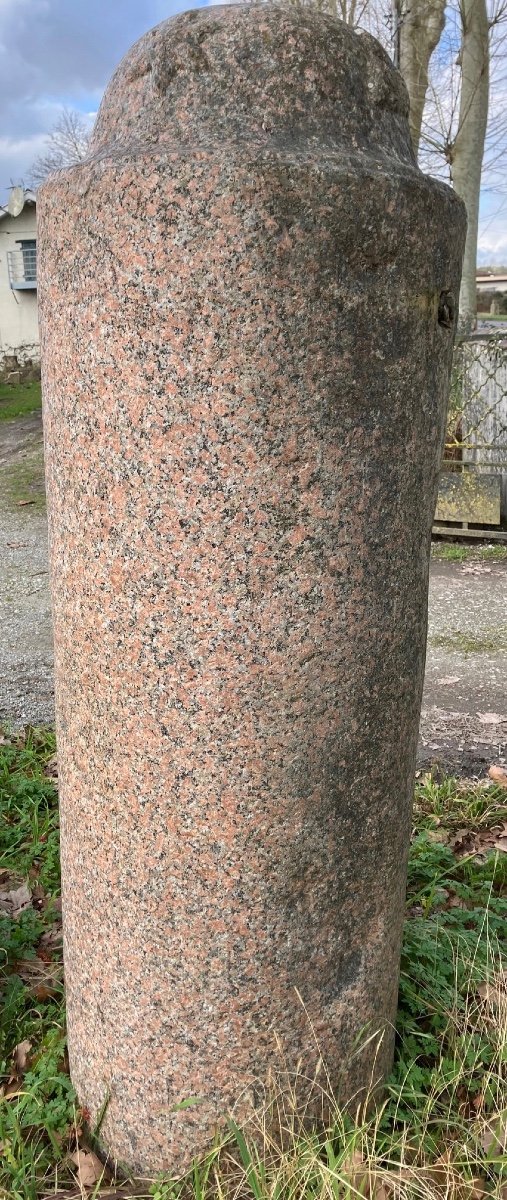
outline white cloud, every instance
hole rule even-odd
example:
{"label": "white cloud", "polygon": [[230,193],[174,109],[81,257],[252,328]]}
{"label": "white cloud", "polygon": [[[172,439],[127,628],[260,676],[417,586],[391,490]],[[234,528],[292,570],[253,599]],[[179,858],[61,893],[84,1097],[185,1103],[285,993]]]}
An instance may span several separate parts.
{"label": "white cloud", "polygon": [[29,169],[33,161],[44,149],[46,135],[41,133],[17,139],[6,137],[0,137],[0,204],[4,204],[6,200],[6,190],[13,184],[28,183]]}
{"label": "white cloud", "polygon": [[478,244],[478,265],[507,265],[507,223],[505,217],[485,231],[480,233]]}
{"label": "white cloud", "polygon": [[40,150],[39,136],[50,132],[63,106],[86,111],[96,109],[106,83],[128,48],[151,26],[183,9],[197,6],[193,0],[126,0],[36,0],[0,0],[0,101],[3,140],[0,161],[0,188],[8,187],[10,180],[25,176],[33,159]]}

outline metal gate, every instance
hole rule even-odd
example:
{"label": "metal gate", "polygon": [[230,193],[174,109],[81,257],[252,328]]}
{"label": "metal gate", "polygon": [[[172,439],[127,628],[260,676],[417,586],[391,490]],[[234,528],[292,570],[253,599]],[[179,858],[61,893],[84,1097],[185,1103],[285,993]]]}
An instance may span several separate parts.
{"label": "metal gate", "polygon": [[446,439],[435,519],[434,532],[468,536],[507,537],[507,330],[506,333],[492,336],[476,335],[458,345],[455,351]]}

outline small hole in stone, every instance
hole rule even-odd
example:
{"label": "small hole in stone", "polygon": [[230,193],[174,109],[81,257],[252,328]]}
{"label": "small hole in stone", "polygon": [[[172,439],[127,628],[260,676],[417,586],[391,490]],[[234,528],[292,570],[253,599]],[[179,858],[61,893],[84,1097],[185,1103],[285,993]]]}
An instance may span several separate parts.
{"label": "small hole in stone", "polygon": [[444,328],[451,329],[454,323],[455,311],[455,301],[452,292],[448,291],[442,291],[439,298],[438,313],[438,324]]}

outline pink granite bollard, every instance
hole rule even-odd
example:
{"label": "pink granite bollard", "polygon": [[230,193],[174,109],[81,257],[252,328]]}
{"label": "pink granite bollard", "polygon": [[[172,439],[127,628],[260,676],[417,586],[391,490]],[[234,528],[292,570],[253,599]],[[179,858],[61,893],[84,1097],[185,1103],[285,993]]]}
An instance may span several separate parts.
{"label": "pink granite bollard", "polygon": [[[62,822],[63,889],[70,1061],[77,1092],[94,1119],[108,1097],[102,1134],[107,1151],[139,1172],[182,1168],[209,1146],[218,1118],[243,1096],[238,1112],[246,1111],[281,1060],[311,1077],[320,1052],[343,1098],[358,1096],[391,1062],[415,755],[425,650],[428,558],[452,347],[452,291],[457,296],[464,231],[463,206],[449,190],[419,173],[410,146],[405,88],[378,43],[316,10],[252,4],[186,12],[149,32],[123,60],[104,96],[88,160],[53,177],[40,193],[40,282]],[[377,1056],[354,1049],[358,1036],[384,1030]],[[201,1104],[176,1110],[191,1095]]]}

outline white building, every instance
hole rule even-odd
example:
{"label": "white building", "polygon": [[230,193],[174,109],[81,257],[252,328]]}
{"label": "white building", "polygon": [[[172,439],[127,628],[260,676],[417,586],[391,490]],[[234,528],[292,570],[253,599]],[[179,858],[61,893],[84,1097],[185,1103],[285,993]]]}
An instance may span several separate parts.
{"label": "white building", "polygon": [[16,356],[21,366],[28,360],[39,362],[39,339],[37,309],[36,222],[36,196],[33,191],[19,187],[11,188],[7,207],[0,207],[0,370],[5,357]]}
{"label": "white building", "polygon": [[507,274],[493,274],[483,275],[477,274],[476,279],[477,292],[495,292],[502,293],[507,291]]}

